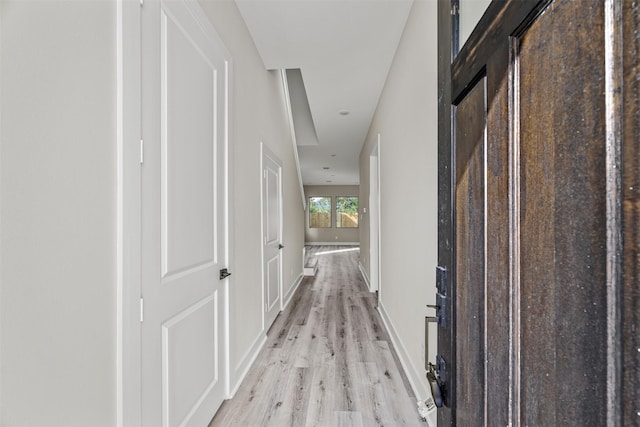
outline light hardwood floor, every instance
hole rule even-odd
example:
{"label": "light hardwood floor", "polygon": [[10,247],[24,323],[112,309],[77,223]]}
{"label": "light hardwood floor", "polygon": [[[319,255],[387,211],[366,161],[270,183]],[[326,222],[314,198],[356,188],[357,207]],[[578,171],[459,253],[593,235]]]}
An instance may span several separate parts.
{"label": "light hardwood floor", "polygon": [[359,251],[357,247],[333,246],[315,246],[307,248],[309,256],[318,256],[318,271],[315,277],[305,277],[286,310],[279,315],[268,333],[268,341],[233,399],[224,402],[209,427],[292,426],[425,426],[417,412],[416,401],[401,368],[375,305],[375,296],[367,290],[358,269]]}

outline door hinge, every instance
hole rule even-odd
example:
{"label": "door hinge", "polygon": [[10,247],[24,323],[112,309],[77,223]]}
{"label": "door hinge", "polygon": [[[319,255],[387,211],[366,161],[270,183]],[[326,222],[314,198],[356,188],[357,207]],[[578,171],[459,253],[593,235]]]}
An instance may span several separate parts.
{"label": "door hinge", "polygon": [[434,305],[428,304],[427,307],[436,309],[436,313],[435,317],[426,317],[428,322],[433,322],[437,323],[440,327],[445,328],[447,327],[447,297],[439,293],[436,293],[436,304]]}
{"label": "door hinge", "polygon": [[436,282],[437,292],[446,295],[447,293],[447,271],[446,267],[438,265],[436,268]]}
{"label": "door hinge", "polygon": [[144,299],[142,298],[140,298],[140,322],[143,322],[144,320]]}
{"label": "door hinge", "polygon": [[454,16],[459,14],[459,6],[458,2],[452,2],[451,7],[451,15]]}
{"label": "door hinge", "polygon": [[427,307],[436,309],[436,317],[427,317],[427,321],[433,322],[437,323],[440,327],[447,328],[447,289],[448,285],[447,280],[447,268],[442,266],[437,266],[436,271],[436,286],[437,290],[436,297],[436,305],[427,305]]}
{"label": "door hinge", "polygon": [[144,162],[144,142],[141,138],[140,143],[140,164],[143,164]]}

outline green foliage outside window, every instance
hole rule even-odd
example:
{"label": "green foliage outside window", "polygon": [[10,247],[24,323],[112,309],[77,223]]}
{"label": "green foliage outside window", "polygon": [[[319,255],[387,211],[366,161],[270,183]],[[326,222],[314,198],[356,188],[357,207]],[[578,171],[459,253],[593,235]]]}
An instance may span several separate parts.
{"label": "green foliage outside window", "polygon": [[336,197],[336,228],[358,228],[358,197]]}
{"label": "green foliage outside window", "polygon": [[331,213],[332,209],[331,202],[331,197],[309,197],[309,224],[310,228],[331,228]]}

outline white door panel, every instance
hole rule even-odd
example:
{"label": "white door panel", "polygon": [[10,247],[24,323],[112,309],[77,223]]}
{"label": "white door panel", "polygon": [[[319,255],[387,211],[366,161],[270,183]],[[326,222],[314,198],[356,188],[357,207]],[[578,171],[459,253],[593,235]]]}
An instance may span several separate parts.
{"label": "white door panel", "polygon": [[266,261],[266,265],[267,273],[266,271],[267,281],[266,292],[267,312],[279,308],[275,306],[279,302],[280,264],[280,256],[278,255]]}
{"label": "white door panel", "polygon": [[202,426],[208,423],[226,395],[226,327],[225,321],[226,281],[219,280],[219,270],[226,267],[226,235],[223,231],[226,212],[225,196],[226,178],[225,173],[226,55],[214,31],[195,2],[146,0],[142,12],[142,123],[144,146],[144,162],[142,166],[142,295],[144,302],[144,320],[142,324],[142,418],[143,426]]}
{"label": "white door panel", "polygon": [[162,189],[163,271],[167,275],[214,261],[215,240],[214,227],[214,206],[217,196],[214,186],[214,177],[216,172],[215,151],[217,140],[214,127],[215,107],[216,68],[178,26],[172,17],[162,14],[162,116],[161,154],[162,162],[161,175]]}
{"label": "white door panel", "polygon": [[214,206],[218,197],[214,188],[216,139],[212,120],[215,116],[214,106],[216,79],[216,70],[198,50],[196,45],[179,29],[173,19],[163,14],[162,19],[162,78],[162,134],[161,138],[162,234],[162,256],[164,277],[214,262],[215,239],[214,226]]}
{"label": "white door panel", "polygon": [[207,395],[210,390],[220,383],[220,373],[218,367],[218,334],[216,330],[216,322],[218,298],[217,293],[180,312],[162,325],[162,334],[163,364],[162,368],[163,380],[163,407],[165,411],[164,416],[170,426],[181,425],[182,421],[189,419],[190,412],[199,408],[199,400]]}
{"label": "white door panel", "polygon": [[272,164],[268,164],[265,169],[266,175],[266,186],[267,194],[266,202],[267,204],[266,209],[267,219],[266,217],[267,229],[267,244],[275,244],[280,242],[280,230],[279,221],[280,217],[279,194],[279,168],[275,168]]}
{"label": "white door panel", "polygon": [[269,328],[282,308],[282,261],[281,256],[282,244],[282,168],[280,160],[262,143],[262,174],[263,178],[262,191],[263,249],[263,267],[264,329]]}

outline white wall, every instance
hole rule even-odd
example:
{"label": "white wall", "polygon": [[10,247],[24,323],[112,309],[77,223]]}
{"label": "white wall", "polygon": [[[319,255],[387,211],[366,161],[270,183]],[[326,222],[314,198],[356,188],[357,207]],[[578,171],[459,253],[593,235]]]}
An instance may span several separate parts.
{"label": "white wall", "polygon": [[264,142],[283,162],[284,225],[283,274],[285,296],[302,275],[302,252],[304,241],[304,212],[294,159],[292,142],[285,108],[283,87],[279,71],[266,71],[255,46],[233,0],[201,0],[201,4],[232,55],[234,78],[231,133],[231,143],[234,151],[233,196],[234,229],[231,234],[235,240],[231,268],[230,297],[231,347],[230,351],[231,371],[231,388],[235,389],[267,334],[262,325],[262,293],[260,195],[261,188],[260,153],[260,141]]}
{"label": "white wall", "polygon": [[[0,426],[112,426],[116,424],[116,17],[116,2],[108,0],[82,1],[0,1]],[[202,2],[233,57],[234,87],[232,110],[231,143],[234,151],[232,200],[235,228],[229,232],[235,241],[231,267],[231,387],[235,387],[266,335],[262,327],[260,228],[260,141],[264,141],[283,161],[284,220],[284,289],[285,295],[302,275],[302,251],[304,239],[304,216],[284,104],[283,90],[279,72],[266,72],[233,0]]]}
{"label": "white wall", "polygon": [[460,0],[459,5],[459,47],[462,48],[478,22],[479,21],[492,0]]}
{"label": "white wall", "polygon": [[[383,316],[395,339],[395,343],[418,398],[423,399],[428,395],[424,367],[424,315],[433,315],[424,305],[435,303],[435,268],[437,260],[437,2],[426,0],[415,0],[360,157],[360,189],[361,211],[366,207],[369,213],[369,156],[380,132],[381,138],[380,147],[381,253],[380,306]],[[369,214],[364,214],[361,226],[361,262],[364,270],[370,277],[369,242]],[[430,342],[431,361],[435,361],[436,337],[434,326]]]}
{"label": "white wall", "polygon": [[116,228],[116,26],[116,4],[112,1],[20,1],[2,0],[0,4],[1,27],[0,42],[0,260],[2,267],[0,274],[0,388],[2,407],[0,426],[114,426],[116,416]]}

